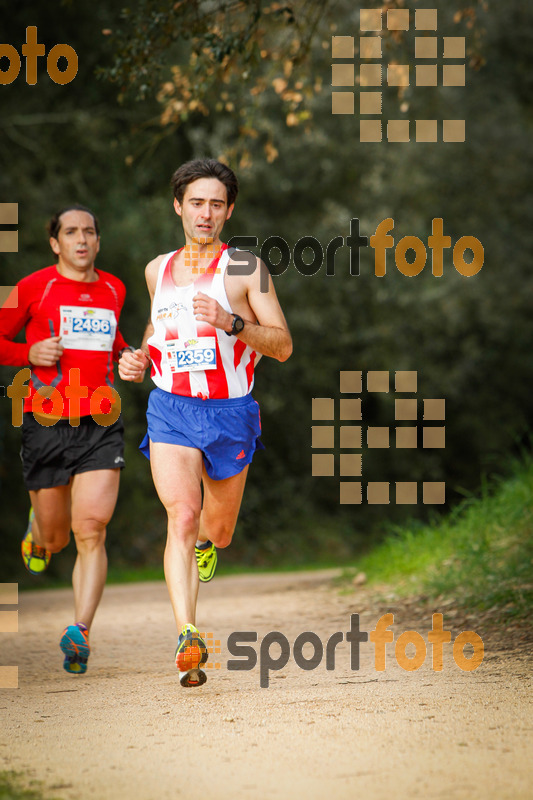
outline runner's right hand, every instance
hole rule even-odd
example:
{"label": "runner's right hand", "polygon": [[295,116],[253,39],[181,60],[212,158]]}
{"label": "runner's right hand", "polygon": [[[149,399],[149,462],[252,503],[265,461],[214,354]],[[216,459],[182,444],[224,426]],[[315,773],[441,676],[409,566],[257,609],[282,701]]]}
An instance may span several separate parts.
{"label": "runner's right hand", "polygon": [[35,343],[30,347],[28,358],[30,363],[36,366],[53,366],[60,359],[64,349],[60,336],[54,336]]}
{"label": "runner's right hand", "polygon": [[145,371],[150,363],[149,359],[141,349],[133,351],[125,351],[120,358],[118,365],[119,374],[122,380],[136,382],[142,382]]}

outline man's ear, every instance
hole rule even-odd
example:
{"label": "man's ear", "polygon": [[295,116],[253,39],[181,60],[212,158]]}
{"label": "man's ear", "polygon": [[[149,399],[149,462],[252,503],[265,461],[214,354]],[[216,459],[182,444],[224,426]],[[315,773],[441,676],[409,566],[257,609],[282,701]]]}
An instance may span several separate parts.
{"label": "man's ear", "polygon": [[58,242],[56,238],[52,237],[50,237],[49,242],[51,248],[55,255],[59,255],[60,253],[60,247]]}
{"label": "man's ear", "polygon": [[233,212],[235,203],[234,205],[234,203],[230,206],[229,206],[226,218],[227,221],[231,216]]}
{"label": "man's ear", "polygon": [[176,198],[175,197],[173,205],[174,207],[175,213],[181,217],[182,215],[182,207]]}

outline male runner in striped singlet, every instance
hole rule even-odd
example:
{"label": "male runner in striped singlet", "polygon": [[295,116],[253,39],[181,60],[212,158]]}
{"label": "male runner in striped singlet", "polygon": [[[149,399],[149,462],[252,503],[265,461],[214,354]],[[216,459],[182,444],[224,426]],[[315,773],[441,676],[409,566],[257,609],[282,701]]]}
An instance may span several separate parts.
{"label": "male runner in striped singlet", "polygon": [[[0,364],[22,367],[7,390],[13,402],[13,425],[22,426],[22,458],[24,479],[32,505],[28,527],[22,542],[22,556],[28,572],[38,575],[46,569],[52,555],[68,546],[71,528],[76,542],[77,556],[72,577],[75,605],[74,624],[67,626],[60,640],[64,669],[71,674],[85,674],[90,651],[89,630],[104,589],[107,572],[106,529],[114,510],[118,494],[120,470],[124,467],[123,425],[113,385],[113,362],[119,360],[121,350],[127,346],[117,326],[127,290],[117,277],[94,266],[100,243],[98,221],[91,211],[76,204],[57,212],[48,223],[49,241],[58,262],[23,278],[0,313]],[[25,326],[26,342],[12,341]]]}
{"label": "male runner in striped singlet", "polygon": [[146,267],[146,278],[151,300],[151,317],[140,350],[124,353],[119,363],[119,375],[126,380],[138,380],[151,361],[151,375],[156,387],[151,394],[147,411],[148,431],[140,449],[149,457],[156,490],[168,514],[168,535],[164,558],[165,574],[179,635],[176,660],[182,686],[200,686],[207,678],[201,667],[207,659],[207,649],[195,626],[198,582],[212,579],[216,564],[216,548],[230,545],[238,515],[249,465],[256,449],[261,448],[259,407],[250,394],[253,385],[255,364],[263,354],[284,362],[292,353],[292,340],[269,274],[267,292],[264,288],[264,264],[249,253],[251,269],[234,259],[235,269],[227,270],[234,254],[220,240],[221,229],[232,213],[239,185],[233,171],[218,161],[209,159],[186,162],[173,174],[174,208],[183,223],[186,247],[156,258]]}

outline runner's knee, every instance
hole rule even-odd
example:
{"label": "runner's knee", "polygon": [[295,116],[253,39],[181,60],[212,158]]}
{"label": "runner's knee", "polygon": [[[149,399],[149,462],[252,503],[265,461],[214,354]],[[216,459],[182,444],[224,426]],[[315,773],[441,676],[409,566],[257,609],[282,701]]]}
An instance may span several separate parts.
{"label": "runner's knee", "polygon": [[42,546],[47,550],[53,554],[56,554],[60,552],[69,544],[70,538],[70,531],[65,531],[58,535],[42,536],[41,537]]}
{"label": "runner's knee", "polygon": [[227,548],[231,543],[234,531],[234,526],[225,525],[218,525],[210,531],[209,538],[215,545],[219,549]]}
{"label": "runner's knee", "polygon": [[196,540],[199,527],[200,509],[196,509],[193,505],[185,502],[181,502],[167,508],[168,518],[168,526],[169,536],[184,542],[188,542],[192,538]]}
{"label": "runner's knee", "polygon": [[105,543],[106,533],[106,521],[88,518],[81,520],[73,520],[72,526],[76,542],[78,548],[83,547],[87,549],[94,549],[101,546]]}
{"label": "runner's knee", "polygon": [[62,524],[41,524],[38,529],[39,537],[38,541],[44,548],[53,554],[57,554],[69,544],[70,538],[70,527],[69,523],[65,522]]}

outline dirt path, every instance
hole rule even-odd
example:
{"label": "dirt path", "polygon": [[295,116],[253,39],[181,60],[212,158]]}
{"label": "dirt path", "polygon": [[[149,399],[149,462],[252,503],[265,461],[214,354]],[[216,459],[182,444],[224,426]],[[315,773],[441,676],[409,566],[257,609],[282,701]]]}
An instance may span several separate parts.
{"label": "dirt path", "polygon": [[[384,610],[367,607],[368,597],[361,589],[342,596],[332,585],[332,572],[218,578],[201,589],[199,616],[201,630],[215,631],[222,644],[219,669],[209,669],[207,685],[195,691],[180,688],[173,662],[175,631],[165,586],[158,583],[108,587],[93,630],[89,671],[85,677],[69,676],[62,670],[58,639],[69,619],[71,599],[67,590],[20,594],[20,633],[0,636],[1,664],[19,664],[19,689],[0,689],[0,769],[14,769],[43,782],[54,797],[76,800],[174,800],[181,797],[214,800],[328,799],[431,798],[517,800],[533,798],[532,719],[530,705],[531,645],[491,648],[489,632],[470,624],[485,640],[485,660],[475,672],[462,672],[454,663],[450,645],[445,645],[443,672],[432,671],[431,646],[422,668],[411,673],[397,666],[393,644],[387,644],[386,671],[375,671],[373,643],[361,644],[360,670],[350,668],[350,645],[344,640],[337,646],[335,670],[327,672],[325,657],[314,670],[299,669],[292,655],[293,641],[303,631],[314,631],[325,644],[333,632],[350,630],[350,614],[361,613],[361,630],[371,632]],[[291,656],[286,666],[270,673],[270,688],[259,688],[259,668],[229,672],[227,640],[231,631],[258,631],[257,653],[262,638],[271,631],[281,631],[291,644]],[[425,611],[405,619],[395,607],[395,640],[409,626],[427,638],[432,616]],[[445,612],[444,627],[451,628],[453,639],[462,628],[451,626]],[[303,656],[310,659],[312,645],[305,646]],[[278,657],[279,646],[271,645],[271,656]]]}

